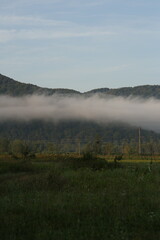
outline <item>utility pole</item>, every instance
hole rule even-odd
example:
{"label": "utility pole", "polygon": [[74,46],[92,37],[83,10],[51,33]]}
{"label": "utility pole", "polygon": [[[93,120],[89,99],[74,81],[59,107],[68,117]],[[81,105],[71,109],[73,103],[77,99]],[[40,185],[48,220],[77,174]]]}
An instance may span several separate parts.
{"label": "utility pole", "polygon": [[139,127],[138,133],[139,131],[138,136],[138,140],[139,138],[138,143],[138,152],[140,156],[141,154],[141,128]]}
{"label": "utility pole", "polygon": [[79,138],[78,143],[78,154],[80,157],[81,153],[81,143]]}

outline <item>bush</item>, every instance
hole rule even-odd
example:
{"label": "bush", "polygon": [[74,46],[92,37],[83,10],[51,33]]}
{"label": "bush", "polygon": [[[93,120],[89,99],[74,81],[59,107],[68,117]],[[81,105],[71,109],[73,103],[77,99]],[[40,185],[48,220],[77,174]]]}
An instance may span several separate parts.
{"label": "bush", "polygon": [[97,157],[91,152],[84,152],[82,156],[82,160],[87,161],[92,161]]}

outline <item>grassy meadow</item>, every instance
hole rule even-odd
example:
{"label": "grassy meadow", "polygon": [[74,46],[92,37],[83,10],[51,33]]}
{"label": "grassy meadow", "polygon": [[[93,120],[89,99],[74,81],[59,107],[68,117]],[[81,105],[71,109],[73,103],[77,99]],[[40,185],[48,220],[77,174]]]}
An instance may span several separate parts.
{"label": "grassy meadow", "polygon": [[77,157],[67,155],[59,156],[51,156],[40,155],[34,159],[27,160],[13,159],[4,155],[0,159],[0,235],[2,240],[89,240],[97,240],[101,239],[112,240],[144,240],[160,239],[160,163],[154,160],[150,169],[149,162],[128,161],[121,162],[116,165],[111,161],[108,162],[101,158]]}

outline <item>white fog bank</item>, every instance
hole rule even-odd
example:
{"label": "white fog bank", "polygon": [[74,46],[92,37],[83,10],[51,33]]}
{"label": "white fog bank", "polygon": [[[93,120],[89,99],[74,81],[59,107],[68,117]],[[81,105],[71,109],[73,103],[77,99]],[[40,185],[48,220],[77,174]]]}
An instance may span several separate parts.
{"label": "white fog bank", "polygon": [[127,98],[119,97],[101,98],[97,96],[92,96],[87,98],[83,97],[69,97],[51,96],[47,97],[45,96],[31,95],[33,96],[18,97],[0,96],[0,121],[12,120],[23,121],[29,121],[38,119],[56,122],[63,120],[86,120],[93,121],[99,123],[107,124],[113,122],[120,122],[129,124],[133,126],[141,127],[146,129],[155,131],[160,132],[160,100],[152,98],[146,100],[138,98]]}

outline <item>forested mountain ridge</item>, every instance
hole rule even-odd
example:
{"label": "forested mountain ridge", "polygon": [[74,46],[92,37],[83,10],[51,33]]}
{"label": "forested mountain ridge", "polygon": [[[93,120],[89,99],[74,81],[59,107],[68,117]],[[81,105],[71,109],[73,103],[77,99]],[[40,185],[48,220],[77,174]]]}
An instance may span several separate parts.
{"label": "forested mountain ridge", "polygon": [[68,89],[58,88],[60,89],[54,89],[44,88],[31,84],[22,83],[14,80],[10,78],[0,74],[0,94],[14,96],[21,96],[35,94],[42,94],[47,95],[60,94],[80,94],[79,92],[74,90]]}
{"label": "forested mountain ridge", "polygon": [[142,86],[130,87],[126,87],[114,89],[104,88],[96,89],[86,92],[86,94],[101,94],[105,95],[105,94],[109,95],[122,96],[126,97],[131,96],[135,96],[135,97],[139,96],[145,98],[156,97],[154,98],[160,99],[160,85],[144,85]]}
{"label": "forested mountain ridge", "polygon": [[126,87],[114,89],[105,88],[95,89],[82,93],[78,91],[70,89],[60,88],[50,89],[52,88],[44,88],[31,84],[22,83],[14,80],[1,74],[0,75],[0,94],[15,96],[20,96],[34,94],[39,94],[52,95],[56,93],[56,94],[69,95],[80,95],[89,96],[95,94],[106,95],[125,96],[123,97],[134,96],[138,96],[146,98],[153,97],[160,99],[160,85],[147,85],[132,87]]}

